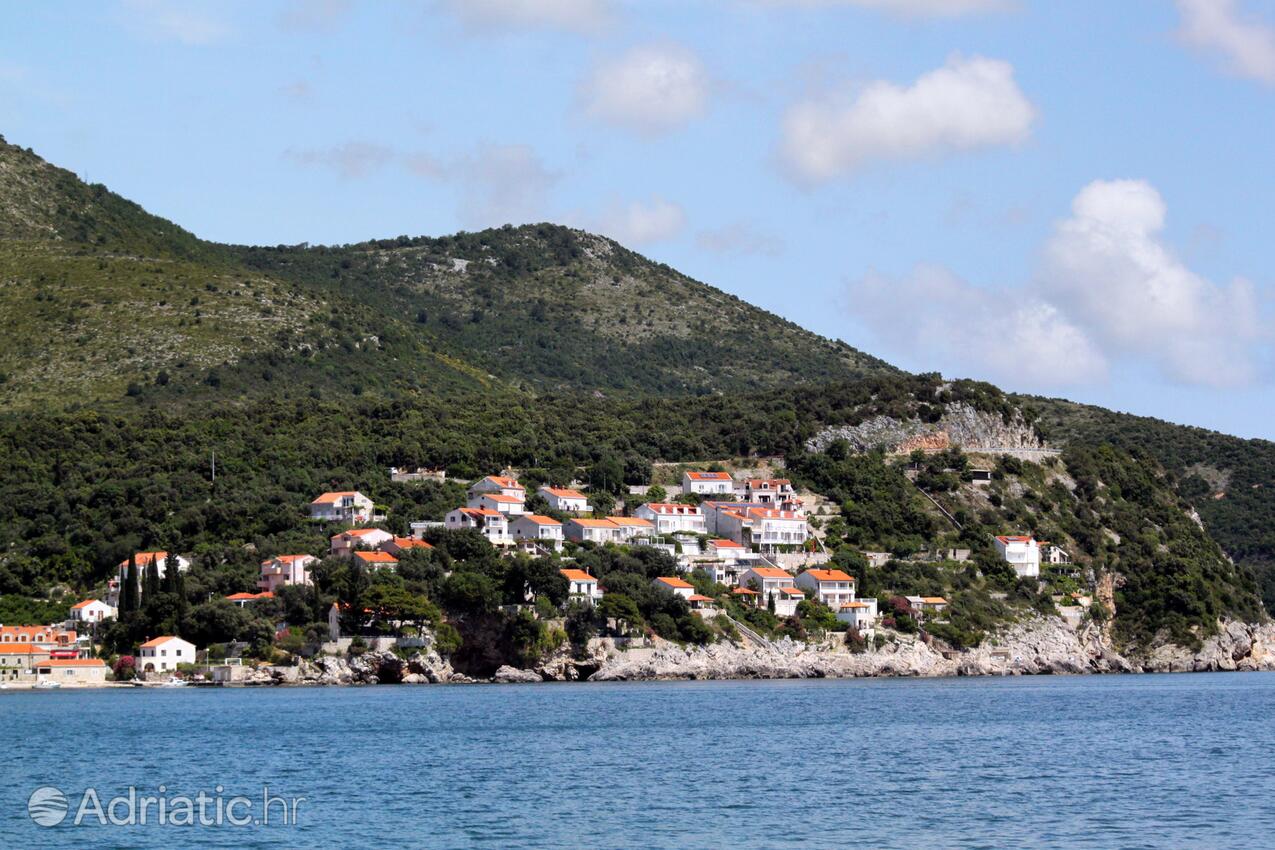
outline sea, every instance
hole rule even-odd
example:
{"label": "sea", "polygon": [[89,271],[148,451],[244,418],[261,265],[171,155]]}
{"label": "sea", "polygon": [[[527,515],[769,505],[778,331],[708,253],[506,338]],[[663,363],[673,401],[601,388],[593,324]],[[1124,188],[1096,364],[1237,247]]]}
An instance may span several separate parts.
{"label": "sea", "polygon": [[730,848],[1167,848],[1275,848],[1275,673],[1056,677],[230,689],[206,688],[0,691],[0,725],[5,737],[0,773],[0,848]]}

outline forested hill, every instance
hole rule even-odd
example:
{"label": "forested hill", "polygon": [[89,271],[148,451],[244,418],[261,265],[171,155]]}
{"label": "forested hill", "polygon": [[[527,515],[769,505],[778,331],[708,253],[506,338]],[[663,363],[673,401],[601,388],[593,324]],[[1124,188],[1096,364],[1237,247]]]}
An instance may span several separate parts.
{"label": "forested hill", "polygon": [[287,391],[340,393],[500,386],[535,391],[600,391],[610,394],[734,392],[897,371],[841,342],[828,340],[598,236],[555,225],[510,227],[433,239],[407,237],[340,247],[232,247],[206,242],[100,186],[91,186],[24,149],[0,141],[0,407],[115,401],[149,395],[157,399],[253,397]]}

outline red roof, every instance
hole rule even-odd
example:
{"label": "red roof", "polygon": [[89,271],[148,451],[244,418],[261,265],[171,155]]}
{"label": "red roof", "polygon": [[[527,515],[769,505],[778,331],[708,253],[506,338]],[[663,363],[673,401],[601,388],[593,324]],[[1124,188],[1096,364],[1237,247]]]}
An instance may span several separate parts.
{"label": "red roof", "polygon": [[793,578],[790,574],[778,568],[761,566],[752,568],[751,572],[764,578]]}
{"label": "red roof", "polygon": [[545,487],[541,490],[558,498],[567,499],[588,500],[585,495],[575,490],[562,488]]}
{"label": "red roof", "polygon": [[716,548],[737,548],[742,549],[746,548],[744,545],[735,541],[726,539],[713,539],[708,544]]}
{"label": "red roof", "polygon": [[521,519],[530,521],[537,525],[548,526],[561,526],[560,522],[550,517],[544,515],[530,514],[523,514]]}
{"label": "red roof", "polygon": [[94,599],[86,599],[71,606],[72,610],[76,610],[84,608],[98,601]]}
{"label": "red roof", "polygon": [[692,480],[720,481],[727,480],[731,480],[730,474],[723,472],[687,472],[686,476]]}
{"label": "red roof", "polygon": [[809,569],[805,573],[819,582],[854,582],[855,578],[840,570]]}
{"label": "red roof", "polygon": [[329,504],[337,501],[337,499],[362,495],[356,491],[333,491],[331,492],[325,492],[311,502],[311,504]]}
{"label": "red roof", "polygon": [[379,551],[357,551],[352,554],[355,558],[367,564],[388,565],[396,565],[398,560],[388,553]]}
{"label": "red roof", "polygon": [[173,640],[180,640],[180,638],[176,636],[159,636],[141,644],[140,648],[154,648]]}
{"label": "red roof", "polygon": [[659,577],[655,580],[671,588],[680,589],[693,589],[693,585],[678,577]]}
{"label": "red roof", "polygon": [[481,493],[476,497],[480,499],[488,499],[499,504],[521,504],[524,500],[517,497],[506,495],[502,493]]}
{"label": "red roof", "polygon": [[658,514],[683,515],[697,515],[702,512],[698,506],[675,503],[646,503],[645,507]]}
{"label": "red roof", "polygon": [[571,568],[559,570],[560,574],[564,576],[568,581],[585,582],[595,582],[598,580],[583,570]]}

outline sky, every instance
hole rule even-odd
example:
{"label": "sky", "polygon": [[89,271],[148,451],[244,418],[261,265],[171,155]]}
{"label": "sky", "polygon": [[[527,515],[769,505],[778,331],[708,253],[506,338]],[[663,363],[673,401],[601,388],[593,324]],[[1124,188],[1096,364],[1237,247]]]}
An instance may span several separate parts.
{"label": "sky", "polygon": [[437,235],[510,223],[554,221],[597,232],[826,336],[839,338],[909,370],[988,380],[1010,390],[1063,397],[1250,437],[1275,438],[1275,254],[1270,250],[1275,176],[1275,2],[1260,0],[431,0],[419,4],[333,0],[216,3],[134,0],[90,4],[52,1],[0,9],[0,134],[208,239],[248,244],[343,243],[402,235]]}

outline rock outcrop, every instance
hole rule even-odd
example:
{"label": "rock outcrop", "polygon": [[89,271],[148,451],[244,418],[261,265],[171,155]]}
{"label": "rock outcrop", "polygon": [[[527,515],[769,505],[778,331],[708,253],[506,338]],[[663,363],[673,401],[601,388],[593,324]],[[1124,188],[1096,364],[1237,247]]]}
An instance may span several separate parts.
{"label": "rock outcrop", "polygon": [[1017,412],[1008,423],[1000,414],[977,411],[965,403],[954,403],[947,406],[939,422],[929,423],[917,419],[901,420],[884,416],[874,417],[854,426],[829,427],[806,442],[810,451],[823,451],[836,440],[845,439],[856,451],[868,451],[879,448],[889,451],[905,453],[917,448],[930,451],[959,446],[969,451],[1013,449],[1042,452],[1046,447],[1030,425]]}

